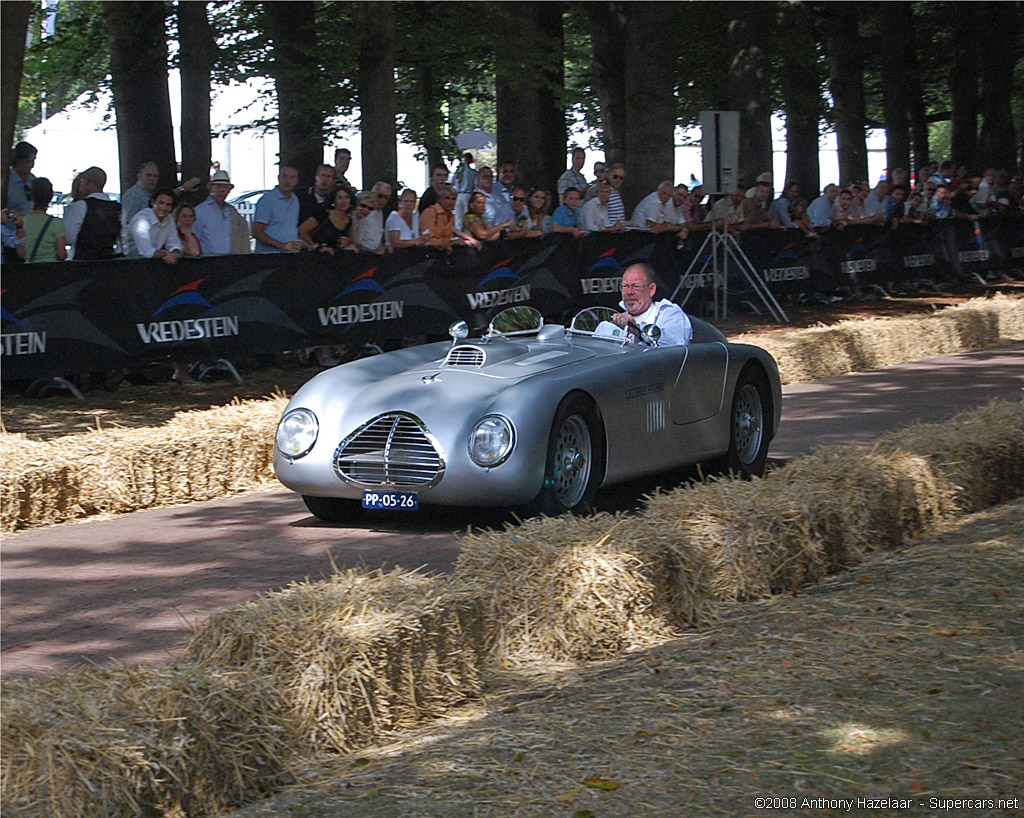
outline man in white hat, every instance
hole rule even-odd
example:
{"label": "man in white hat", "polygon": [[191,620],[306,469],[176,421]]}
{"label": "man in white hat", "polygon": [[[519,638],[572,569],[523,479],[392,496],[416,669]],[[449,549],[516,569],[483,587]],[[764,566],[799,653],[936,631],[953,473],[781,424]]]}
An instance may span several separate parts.
{"label": "man in white hat", "polygon": [[211,254],[247,254],[251,252],[249,229],[246,219],[231,205],[226,202],[227,197],[233,188],[228,172],[218,169],[212,176],[208,185],[210,193],[209,197],[195,208],[196,220],[193,230],[199,241],[204,255]]}

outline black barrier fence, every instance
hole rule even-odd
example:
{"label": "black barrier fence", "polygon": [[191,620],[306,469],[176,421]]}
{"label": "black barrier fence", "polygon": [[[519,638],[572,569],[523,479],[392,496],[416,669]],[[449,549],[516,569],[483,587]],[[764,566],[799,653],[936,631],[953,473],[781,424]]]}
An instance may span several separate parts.
{"label": "black barrier fence", "polygon": [[[404,249],[388,256],[279,254],[182,259],[176,266],[149,260],[4,265],[0,351],[3,379],[25,379],[131,367],[172,355],[186,359],[237,358],[320,345],[376,343],[418,335],[444,335],[452,322],[461,319],[478,331],[505,306],[523,304],[536,307],[551,320],[562,320],[584,306],[618,305],[621,273],[631,262],[648,261],[657,272],[661,296],[712,287],[711,269],[695,259],[704,235],[695,233],[679,248],[674,235],[638,232],[590,235],[578,240],[564,235],[489,243],[479,251],[459,246],[448,256],[429,249]],[[1024,229],[1017,219],[987,219],[976,222],[961,220],[897,227],[855,226],[811,239],[795,231],[766,230],[743,233],[740,245],[773,294],[780,296],[923,278],[939,281],[1024,265]],[[729,287],[744,288],[739,279]]]}

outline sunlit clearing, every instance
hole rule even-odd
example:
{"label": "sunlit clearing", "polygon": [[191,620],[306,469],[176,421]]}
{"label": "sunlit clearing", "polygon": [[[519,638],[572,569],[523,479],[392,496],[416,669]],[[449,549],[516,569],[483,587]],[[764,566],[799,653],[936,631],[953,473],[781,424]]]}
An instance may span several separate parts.
{"label": "sunlit clearing", "polygon": [[848,723],[822,732],[824,736],[832,743],[831,751],[839,753],[858,755],[864,755],[882,748],[902,743],[908,741],[908,734],[902,730],[895,729],[875,728],[860,724]]}

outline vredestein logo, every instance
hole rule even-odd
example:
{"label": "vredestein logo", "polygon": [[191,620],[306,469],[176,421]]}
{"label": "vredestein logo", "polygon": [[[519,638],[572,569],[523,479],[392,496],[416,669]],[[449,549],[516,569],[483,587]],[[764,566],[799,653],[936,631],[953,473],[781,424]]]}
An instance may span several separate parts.
{"label": "vredestein logo", "polygon": [[[0,334],[0,356],[42,354],[46,352],[46,344],[47,332],[33,331],[30,325],[16,316],[4,307],[0,306],[0,320],[14,324],[20,331]],[[0,290],[1,297],[8,290]]]}
{"label": "vredestein logo", "polygon": [[964,250],[958,252],[958,259],[962,263],[988,261],[991,252],[984,246],[984,241],[979,227],[976,226],[973,233],[970,243],[978,249]]}
{"label": "vredestein logo", "polygon": [[920,241],[910,248],[911,252],[901,257],[904,267],[910,269],[933,266],[935,263],[935,256],[930,250],[929,246],[922,241]]}
{"label": "vredestein logo", "polygon": [[621,291],[622,266],[615,256],[617,248],[612,248],[601,255],[591,266],[590,271],[593,275],[587,278],[581,279],[581,287],[583,294],[588,295],[607,293],[617,293]]}
{"label": "vredestein logo", "polygon": [[[228,316],[211,316],[181,319],[166,319],[136,324],[137,330],[144,344],[157,344],[235,336],[239,335],[239,319],[237,315]],[[209,310],[215,307],[198,290],[204,279],[198,279],[176,290],[153,314],[154,319],[170,310],[185,306],[190,306]]]}
{"label": "vredestein logo", "polygon": [[853,275],[857,273],[873,271],[877,269],[877,262],[866,247],[864,243],[864,238],[860,237],[854,243],[846,255],[847,260],[841,263],[841,271],[849,275]]}
{"label": "vredestein logo", "polygon": [[515,282],[521,282],[522,278],[509,268],[510,258],[501,261],[494,265],[491,270],[477,285],[477,292],[466,293],[471,309],[476,310],[526,302],[530,297],[530,284],[521,284],[501,289],[483,289],[487,286],[499,281],[508,280]]}
{"label": "vredestein logo", "polygon": [[791,242],[782,249],[770,263],[769,267],[762,271],[765,282],[775,282],[810,279],[810,270],[807,266],[799,264],[799,259],[795,251],[795,242]]}
{"label": "vredestein logo", "polygon": [[[331,306],[318,308],[318,314],[321,325],[342,325],[400,319],[404,314],[404,300],[376,300],[368,303],[356,304],[335,304]],[[388,292],[373,278],[379,267],[373,267],[356,277],[348,286],[335,296],[334,302],[356,293],[367,293],[373,296],[387,296]]]}

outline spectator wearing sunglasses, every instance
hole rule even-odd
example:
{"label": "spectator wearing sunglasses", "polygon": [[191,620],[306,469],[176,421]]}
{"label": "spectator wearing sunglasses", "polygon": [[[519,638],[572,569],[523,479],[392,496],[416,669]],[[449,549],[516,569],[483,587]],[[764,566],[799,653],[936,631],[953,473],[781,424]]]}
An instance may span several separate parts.
{"label": "spectator wearing sunglasses", "polygon": [[542,238],[545,234],[543,229],[532,229],[527,227],[527,222],[530,216],[527,204],[529,198],[526,191],[521,187],[516,187],[513,191],[511,202],[513,214],[513,226],[505,231],[504,237],[509,239],[526,238]]}
{"label": "spectator wearing sunglasses", "polygon": [[609,169],[609,181],[612,187],[612,192],[608,202],[608,218],[612,224],[619,221],[625,222],[626,218],[625,205],[621,195],[621,189],[626,177],[626,167],[621,163],[615,163]]}

